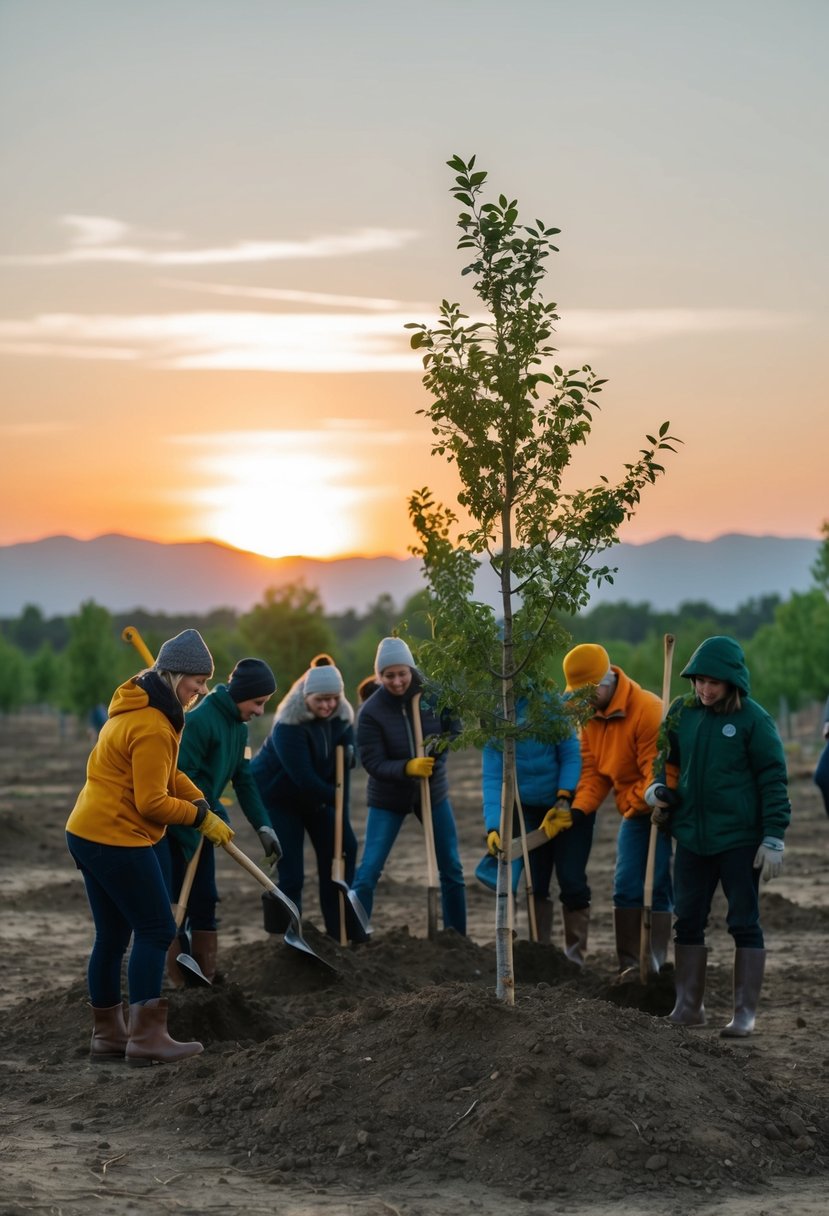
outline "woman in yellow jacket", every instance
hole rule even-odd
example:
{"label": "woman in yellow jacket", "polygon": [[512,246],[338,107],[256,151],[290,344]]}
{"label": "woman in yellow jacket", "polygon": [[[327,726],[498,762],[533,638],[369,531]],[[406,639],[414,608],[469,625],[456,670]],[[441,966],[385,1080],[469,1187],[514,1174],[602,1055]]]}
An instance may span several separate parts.
{"label": "woman in yellow jacket", "polygon": [[[203,1052],[202,1043],[178,1043],[167,1033],[167,1002],[160,997],[167,950],[176,932],[169,896],[153,846],[163,836],[168,824],[195,826],[216,845],[233,837],[230,827],[211,811],[200,790],[176,767],[185,710],[203,694],[214,669],[211,654],[197,630],[189,629],[162,644],[154,667],[136,676],[117,689],[87,766],[87,779],[66,824],[67,846],[84,880],[95,927],[95,939],[88,966],[87,977],[94,1022],[90,1053],[93,1060],[123,1058],[133,1065],[173,1062]],[[128,964],[129,1030],[126,1025],[121,998],[121,967],[131,936],[135,936]]]}

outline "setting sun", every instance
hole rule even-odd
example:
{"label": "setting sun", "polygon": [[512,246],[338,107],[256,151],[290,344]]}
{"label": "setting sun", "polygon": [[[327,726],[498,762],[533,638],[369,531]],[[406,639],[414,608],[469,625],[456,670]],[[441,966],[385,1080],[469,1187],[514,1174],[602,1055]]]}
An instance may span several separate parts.
{"label": "setting sun", "polygon": [[205,483],[193,495],[200,508],[205,533],[232,546],[271,557],[298,555],[329,557],[359,550],[365,538],[355,534],[354,508],[358,499],[359,463],[348,454],[331,451],[336,440],[321,432],[261,432],[254,434],[221,435],[222,454],[211,452],[198,459]]}

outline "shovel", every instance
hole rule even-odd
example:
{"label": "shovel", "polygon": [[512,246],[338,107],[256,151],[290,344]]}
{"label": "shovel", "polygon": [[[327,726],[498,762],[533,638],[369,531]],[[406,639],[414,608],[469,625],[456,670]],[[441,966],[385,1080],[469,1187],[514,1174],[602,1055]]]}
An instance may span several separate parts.
{"label": "shovel", "polygon": [[344,789],[344,748],[340,745],[335,748],[335,824],[334,853],[332,861],[331,881],[338,888],[340,945],[346,946],[349,941],[358,942],[365,942],[371,932],[368,916],[358,896],[348,885],[345,879],[343,849]]}
{"label": "shovel", "polygon": [[227,841],[222,846],[229,855],[255,878],[266,890],[266,895],[262,897],[265,911],[265,927],[268,932],[283,933],[283,939],[286,945],[312,958],[324,966],[336,971],[334,967],[314,951],[302,936],[300,919],[297,907],[271,880],[266,874],[231,841]]}
{"label": "shovel", "polygon": [[[177,937],[182,940],[181,929],[186,913],[190,893],[205,838],[200,837],[194,854],[187,866],[179,895],[178,902],[172,905]],[[188,987],[212,986],[211,981],[205,976],[196,960],[188,953],[180,952],[174,960],[181,970],[183,983]]]}
{"label": "shovel", "polygon": [[[425,838],[427,869],[427,931],[429,940],[435,940],[438,930],[438,888],[437,867],[433,827],[429,778],[420,778],[421,815]],[[412,702],[414,735],[416,755],[420,757],[424,756],[423,734],[420,713],[421,694],[417,693]]]}
{"label": "shovel", "polygon": [[[652,934],[652,912],[654,876],[658,830],[655,824],[651,823],[644,884],[644,892],[640,942],[640,980],[644,984],[659,974],[659,967],[653,951]],[[667,715],[670,704],[671,671],[676,637],[670,634],[664,634],[662,701],[662,712],[663,720]]]}

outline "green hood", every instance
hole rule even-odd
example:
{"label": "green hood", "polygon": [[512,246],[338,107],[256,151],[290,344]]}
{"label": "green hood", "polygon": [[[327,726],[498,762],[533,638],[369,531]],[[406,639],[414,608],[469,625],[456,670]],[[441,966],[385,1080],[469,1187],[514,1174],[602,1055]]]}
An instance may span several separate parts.
{"label": "green hood", "polygon": [[681,673],[682,677],[699,677],[706,676],[713,679],[725,681],[735,686],[745,695],[750,694],[750,678],[742,649],[734,639],[726,636],[715,636],[702,641]]}

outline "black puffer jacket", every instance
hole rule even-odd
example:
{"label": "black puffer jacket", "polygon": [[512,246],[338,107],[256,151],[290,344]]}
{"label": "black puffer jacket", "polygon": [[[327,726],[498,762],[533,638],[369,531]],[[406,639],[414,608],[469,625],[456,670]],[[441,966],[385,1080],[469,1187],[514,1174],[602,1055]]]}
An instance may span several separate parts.
{"label": "black puffer jacket", "polygon": [[[423,690],[422,677],[415,670],[410,686],[402,696],[396,696],[381,687],[361,707],[358,722],[357,744],[361,762],[368,775],[367,792],[368,805],[405,814],[420,808],[420,779],[408,777],[405,772],[406,763],[416,755],[411,702],[418,693],[423,693],[419,709],[424,740],[437,735],[452,736],[458,733],[459,725],[450,713],[438,714]],[[434,805],[448,796],[449,788],[446,764],[447,752],[435,753],[436,762],[430,781],[431,799]],[[434,745],[426,743],[426,753],[434,752]]]}

